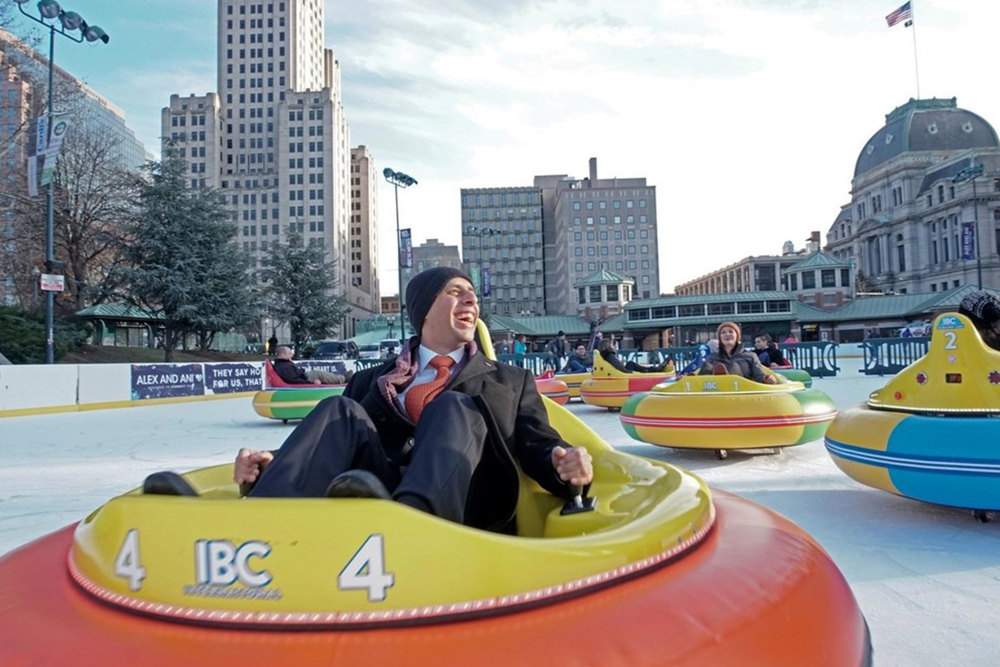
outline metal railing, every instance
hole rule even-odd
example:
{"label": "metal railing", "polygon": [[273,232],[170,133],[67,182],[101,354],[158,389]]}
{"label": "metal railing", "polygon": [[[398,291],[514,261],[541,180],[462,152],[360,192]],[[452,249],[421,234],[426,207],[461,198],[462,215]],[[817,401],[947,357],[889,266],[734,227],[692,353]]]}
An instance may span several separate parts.
{"label": "metal railing", "polygon": [[530,370],[535,375],[539,375],[549,368],[553,368],[551,356],[546,353],[530,353],[526,354],[503,354],[497,355],[497,359],[501,362]]}
{"label": "metal railing", "polygon": [[858,371],[867,375],[893,375],[923,356],[927,353],[930,337],[912,337],[910,338],[870,338],[860,345],[864,355],[863,367]]}
{"label": "metal railing", "polygon": [[[829,377],[836,376],[840,369],[837,358],[838,343],[827,341],[819,341],[790,344],[780,344],[780,348],[793,367],[807,371],[812,377]],[[696,357],[698,347],[672,347],[655,349],[661,359],[666,355],[673,357],[677,370],[682,369]],[[637,355],[644,355],[641,351],[629,350]],[[639,362],[643,359],[634,359]],[[618,352],[621,357],[623,352]]]}

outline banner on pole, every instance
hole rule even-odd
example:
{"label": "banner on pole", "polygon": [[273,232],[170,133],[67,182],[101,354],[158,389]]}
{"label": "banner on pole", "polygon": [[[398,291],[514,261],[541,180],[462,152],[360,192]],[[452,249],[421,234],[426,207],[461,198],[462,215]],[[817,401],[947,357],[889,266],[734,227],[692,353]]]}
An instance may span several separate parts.
{"label": "banner on pole", "polygon": [[968,260],[976,258],[977,251],[975,241],[975,222],[963,222],[961,233],[961,247],[963,260]]}
{"label": "banner on pole", "polygon": [[481,294],[482,298],[491,298],[491,276],[489,267],[482,267],[482,287]]}
{"label": "banner on pole", "polygon": [[40,182],[41,185],[47,185],[52,182],[59,152],[70,123],[68,115],[53,118],[49,139],[45,152],[43,154],[43,164]]}
{"label": "banner on pole", "polygon": [[411,233],[411,229],[401,229],[400,234],[399,261],[400,268],[413,268],[413,259]]}
{"label": "banner on pole", "polygon": [[46,147],[48,120],[47,116],[42,116],[31,122],[29,127],[31,140],[28,144],[27,173],[28,196],[33,197],[38,195],[39,165],[38,156],[43,155]]}

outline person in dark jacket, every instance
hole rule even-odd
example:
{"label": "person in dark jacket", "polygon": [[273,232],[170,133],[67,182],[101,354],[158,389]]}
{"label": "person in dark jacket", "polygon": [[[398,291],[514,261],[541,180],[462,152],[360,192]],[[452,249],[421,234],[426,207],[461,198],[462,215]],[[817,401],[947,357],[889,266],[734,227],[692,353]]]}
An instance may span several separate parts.
{"label": "person in dark jacket", "polygon": [[406,291],[406,307],[417,335],[410,339],[396,360],[356,373],[341,396],[325,399],[302,421],[276,452],[240,449],[234,468],[234,481],[250,487],[250,497],[281,496],[304,497],[339,496],[389,498],[418,509],[476,528],[512,532],[519,489],[518,466],[552,494],[569,499],[593,479],[591,459],[585,448],[568,446],[549,424],[545,409],[530,371],[488,359],[478,349],[474,339],[480,308],[470,279],[458,270],[447,267],[434,267],[411,278]]}
{"label": "person in dark jacket", "polygon": [[571,373],[582,373],[592,371],[593,363],[592,354],[588,352],[586,346],[580,342],[576,347],[573,355],[570,356],[564,372]]}
{"label": "person in dark jacket", "polygon": [[733,374],[765,384],[776,384],[777,380],[770,373],[766,372],[755,354],[745,351],[742,345],[740,326],[734,322],[727,321],[720,324],[717,328],[716,334],[718,342],[717,350],[713,352],[707,357],[701,370],[701,374]]}
{"label": "person in dark jacket", "polygon": [[605,337],[603,337],[598,347],[598,352],[605,361],[619,371],[629,373],[660,373],[665,372],[666,367],[672,363],[672,359],[668,358],[664,360],[661,364],[649,365],[640,364],[631,360],[623,363],[618,356],[615,346],[615,337],[613,333]]}
{"label": "person in dark jacket", "polygon": [[343,376],[326,371],[318,370],[312,370],[306,371],[293,362],[293,353],[290,347],[284,346],[278,346],[272,366],[279,377],[288,384],[342,384],[345,380]]}
{"label": "person in dark jacket", "polygon": [[769,334],[765,333],[755,336],[755,352],[762,365],[770,368],[788,366],[789,362],[783,355]]}

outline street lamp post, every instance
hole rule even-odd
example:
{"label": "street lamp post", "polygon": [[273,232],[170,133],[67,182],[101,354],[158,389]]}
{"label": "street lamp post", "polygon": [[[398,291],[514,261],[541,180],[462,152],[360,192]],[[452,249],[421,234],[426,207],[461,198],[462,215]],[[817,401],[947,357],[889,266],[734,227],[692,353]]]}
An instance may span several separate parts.
{"label": "street lamp post", "polygon": [[[476,254],[476,262],[475,271],[470,269],[470,274],[477,274],[472,276],[478,284],[474,285],[481,299],[485,299],[487,295],[484,294],[483,287],[483,279],[482,272],[485,264],[484,257],[483,237],[488,236],[501,235],[501,230],[489,227],[480,228],[475,226],[472,226],[467,229],[467,234],[471,237],[478,237],[479,240]],[[472,263],[472,258],[470,257],[470,266]]]}
{"label": "street lamp post", "polygon": [[394,186],[397,247],[398,283],[400,314],[400,338],[405,341],[406,337],[406,325],[405,302],[403,291],[402,240],[400,235],[398,193],[400,187],[405,188],[417,184],[417,180],[401,172],[397,172],[387,167],[383,171],[384,178]]}
{"label": "street lamp post", "polygon": [[[46,143],[48,147],[53,125],[54,83],[54,56],[55,34],[60,34],[78,43],[100,41],[107,44],[110,38],[100,27],[88,25],[79,13],[63,10],[56,0],[42,0],[37,3],[39,18],[26,12],[23,6],[29,0],[14,0],[23,15],[45,27],[49,31],[48,88],[47,130],[49,134]],[[54,178],[49,180],[46,198],[45,257],[45,271],[50,274],[54,269]],[[46,364],[54,364],[54,292],[46,289],[46,333],[45,348]],[[57,156],[46,149],[46,160],[55,160]],[[58,23],[47,23],[57,19]],[[72,34],[79,31],[79,37]]]}
{"label": "street lamp post", "polygon": [[973,190],[974,236],[977,267],[977,287],[981,290],[983,285],[980,242],[978,218],[978,204],[976,188],[976,179],[983,174],[984,169],[982,164],[978,164],[963,168],[952,179],[952,183],[962,183],[967,181],[971,181]]}

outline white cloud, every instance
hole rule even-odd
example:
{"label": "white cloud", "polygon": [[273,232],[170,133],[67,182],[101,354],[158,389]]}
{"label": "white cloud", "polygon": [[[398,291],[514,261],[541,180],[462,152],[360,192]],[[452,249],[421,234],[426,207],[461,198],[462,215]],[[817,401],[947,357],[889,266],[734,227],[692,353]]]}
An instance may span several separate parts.
{"label": "white cloud", "polygon": [[[600,176],[643,177],[657,187],[662,290],[752,254],[777,253],[786,239],[800,245],[813,229],[825,232],[848,198],[855,160],[864,143],[882,125],[885,114],[915,95],[913,28],[887,27],[883,18],[903,0],[795,0],[522,0],[518,2],[475,0],[326,0],[327,42],[341,63],[345,105],[353,144],[367,144],[379,164],[409,173],[421,182],[401,195],[401,221],[421,241],[427,238],[459,243],[459,188],[530,184],[535,174],[586,175],[588,157],[597,156]],[[137,25],[106,26],[118,30],[114,63],[87,76],[97,90],[122,107],[146,141],[159,134],[159,110],[172,92],[201,94],[215,88],[214,2],[186,0],[185,10],[160,24],[152,14],[171,10],[167,0],[152,0]],[[988,74],[1000,6],[989,0],[923,0],[916,8],[921,97],[958,97],[959,105],[1000,124],[1000,94]],[[392,190],[382,187],[380,264],[387,292],[396,284]]]}

